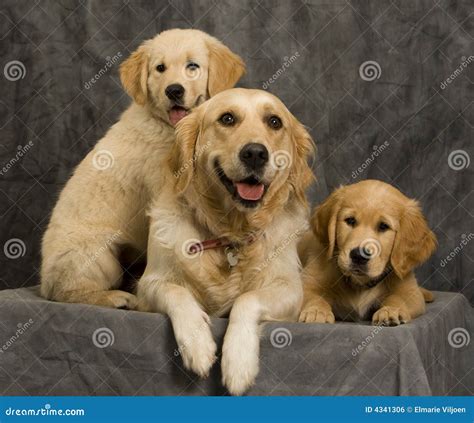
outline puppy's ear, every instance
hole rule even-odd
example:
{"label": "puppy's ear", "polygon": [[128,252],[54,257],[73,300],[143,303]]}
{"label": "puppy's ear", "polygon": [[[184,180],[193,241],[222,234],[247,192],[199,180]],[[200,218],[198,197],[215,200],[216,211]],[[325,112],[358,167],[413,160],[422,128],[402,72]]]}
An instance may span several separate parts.
{"label": "puppy's ear", "polygon": [[208,91],[210,98],[220,92],[233,87],[245,72],[245,65],[242,59],[214,37],[208,36],[206,39],[206,44],[208,49],[209,59]]}
{"label": "puppy's ear", "polygon": [[432,254],[436,248],[437,242],[435,235],[429,228],[426,220],[422,213],[418,203],[414,200],[410,200],[405,207],[400,220],[400,226],[395,238],[394,244],[391,256],[391,263],[394,270],[399,278],[403,278],[417,266],[426,261]]}
{"label": "puppy's ear", "polygon": [[147,52],[147,42],[144,42],[136,51],[132,53],[130,57],[121,64],[120,69],[120,78],[123,86],[128,95],[133,98],[136,103],[143,106],[146,102],[148,94],[147,86],[148,72],[148,64],[149,56]]}
{"label": "puppy's ear", "polygon": [[334,253],[336,241],[336,236],[337,218],[340,208],[340,197],[344,188],[343,186],[335,191],[320,205],[314,211],[310,221],[313,232],[317,238],[327,249],[327,258],[331,259]]}
{"label": "puppy's ear", "polygon": [[180,194],[186,189],[191,181],[194,172],[195,162],[195,151],[196,143],[199,137],[200,127],[200,108],[197,108],[187,116],[180,120],[176,127],[176,140],[170,156],[170,162],[174,175],[177,178],[176,189]]}
{"label": "puppy's ear", "polygon": [[307,203],[305,191],[315,179],[313,172],[308,163],[309,160],[314,158],[316,150],[314,143],[309,133],[299,121],[293,116],[291,116],[291,128],[294,148],[289,177],[289,182],[293,187],[298,200],[305,204]]}

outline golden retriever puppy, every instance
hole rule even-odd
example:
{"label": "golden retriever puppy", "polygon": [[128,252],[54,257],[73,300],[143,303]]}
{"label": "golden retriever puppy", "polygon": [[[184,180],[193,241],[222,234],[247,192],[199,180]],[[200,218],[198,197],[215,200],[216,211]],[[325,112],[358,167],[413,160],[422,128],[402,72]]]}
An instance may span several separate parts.
{"label": "golden retriever puppy", "polygon": [[120,74],[123,87],[135,101],[79,165],[63,190],[54,209],[42,243],[41,294],[46,298],[58,301],[85,303],[120,308],[135,308],[136,297],[119,289],[122,277],[122,270],[118,258],[124,249],[134,251],[136,256],[144,255],[147,246],[148,228],[147,208],[163,184],[163,169],[169,153],[175,142],[174,125],[191,110],[216,93],[233,86],[244,72],[243,61],[216,39],[200,31],[175,29],[163,32],[154,38],[145,42],[121,65]]}
{"label": "golden retriever puppy", "polygon": [[152,209],[146,271],[138,284],[138,297],[142,310],[166,313],[170,317],[184,365],[202,377],[207,375],[216,358],[216,346],[209,327],[209,316],[230,316],[222,353],[223,382],[231,394],[242,394],[253,384],[258,372],[259,324],[263,321],[297,320],[303,294],[296,240],[307,228],[308,211],[305,190],[314,177],[306,161],[313,151],[313,143],[306,130],[275,96],[260,90],[233,89],[218,94],[181,121],[177,128],[177,148],[171,159],[173,171]]}
{"label": "golden retriever puppy", "polygon": [[436,237],[429,228],[417,202],[405,196],[393,186],[377,180],[367,180],[355,184],[341,187],[332,193],[315,211],[311,220],[312,233],[306,234],[299,248],[303,262],[304,302],[299,321],[306,322],[333,323],[337,319],[353,321],[371,319],[374,325],[397,325],[406,323],[425,312],[425,301],[433,301],[432,293],[418,286],[413,269],[428,259],[436,247]]}

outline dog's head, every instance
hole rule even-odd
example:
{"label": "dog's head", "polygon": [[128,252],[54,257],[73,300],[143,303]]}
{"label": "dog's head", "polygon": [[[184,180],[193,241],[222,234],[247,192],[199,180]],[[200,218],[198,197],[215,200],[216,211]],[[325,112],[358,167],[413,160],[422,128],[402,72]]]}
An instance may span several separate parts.
{"label": "dog's head", "polygon": [[343,274],[350,277],[354,283],[365,285],[379,279],[391,269],[402,279],[417,266],[427,260],[436,248],[436,237],[429,228],[417,202],[408,198],[392,186],[380,181],[369,180],[342,187],[332,193],[314,212],[311,223],[313,231],[321,243],[327,247],[329,259],[337,258],[337,264]]}
{"label": "dog's head", "polygon": [[192,109],[219,92],[234,86],[245,71],[245,66],[241,58],[232,52],[218,40],[199,30],[172,29],[161,33],[154,38],[146,41],[121,65],[120,70],[121,81],[126,91],[138,104],[150,107],[151,112],[173,126]]}
{"label": "dog's head", "polygon": [[178,172],[177,190],[183,193],[190,186],[214,209],[222,210],[226,213],[237,210],[241,214],[248,214],[259,211],[270,212],[288,201],[292,194],[295,201],[306,202],[305,190],[314,178],[306,160],[314,151],[313,143],[308,133],[278,98],[264,91],[243,89],[233,89],[225,91],[210,99],[181,121],[177,127],[177,141],[176,148],[180,149],[178,162],[174,167]]}

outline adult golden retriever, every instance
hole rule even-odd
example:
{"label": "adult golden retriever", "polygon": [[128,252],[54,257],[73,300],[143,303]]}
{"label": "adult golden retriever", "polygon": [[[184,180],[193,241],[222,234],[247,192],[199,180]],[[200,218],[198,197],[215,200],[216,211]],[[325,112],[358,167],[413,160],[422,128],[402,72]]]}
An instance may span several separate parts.
{"label": "adult golden retriever", "polygon": [[432,301],[434,296],[430,292],[418,286],[413,269],[428,259],[436,247],[436,237],[429,228],[417,202],[408,198],[393,186],[377,180],[367,180],[352,185],[344,186],[336,190],[315,210],[311,222],[313,232],[305,237],[299,248],[305,264],[303,273],[304,289],[304,304],[299,320],[305,322],[333,323],[336,318],[344,320],[357,320],[371,318],[375,325],[397,325],[408,322],[425,312],[425,301]]}
{"label": "adult golden retriever", "polygon": [[222,353],[223,382],[231,394],[242,394],[252,385],[258,372],[259,326],[260,321],[297,320],[303,295],[296,241],[308,226],[305,190],[314,177],[306,161],[313,151],[313,143],[306,130],[275,96],[260,90],[232,89],[219,94],[198,108],[178,124],[176,150],[171,159],[173,170],[152,210],[146,270],[138,285],[138,298],[143,310],[166,313],[170,317],[184,365],[205,378],[216,358],[216,346],[209,327],[209,315],[218,316],[230,315]]}
{"label": "adult golden retriever", "polygon": [[154,38],[145,42],[121,65],[120,75],[123,86],[134,102],[80,164],[63,190],[55,207],[42,244],[41,292],[44,297],[57,301],[85,303],[113,307],[135,308],[137,297],[119,289],[122,277],[122,271],[118,257],[124,249],[133,250],[138,257],[146,251],[148,231],[147,208],[163,183],[163,169],[170,150],[175,142],[174,125],[191,110],[215,94],[234,85],[244,72],[243,61],[216,39],[200,31],[175,29],[163,32]]}

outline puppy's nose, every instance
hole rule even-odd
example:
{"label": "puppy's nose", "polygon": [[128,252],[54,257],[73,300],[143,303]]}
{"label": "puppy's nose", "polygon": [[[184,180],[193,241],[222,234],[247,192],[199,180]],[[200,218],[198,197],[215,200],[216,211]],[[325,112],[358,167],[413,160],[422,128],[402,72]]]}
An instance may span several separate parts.
{"label": "puppy's nose", "polygon": [[359,248],[355,248],[350,251],[350,257],[353,264],[358,265],[364,265],[370,260],[371,256],[370,252],[365,249],[361,248],[363,247],[357,247]]}
{"label": "puppy's nose", "polygon": [[268,162],[269,158],[269,154],[267,148],[263,144],[257,143],[247,143],[241,150],[239,154],[240,159],[247,169],[252,170],[259,170]]}
{"label": "puppy's nose", "polygon": [[165,89],[165,93],[167,97],[171,100],[176,101],[181,100],[184,94],[185,90],[185,89],[182,85],[178,84],[171,84]]}

